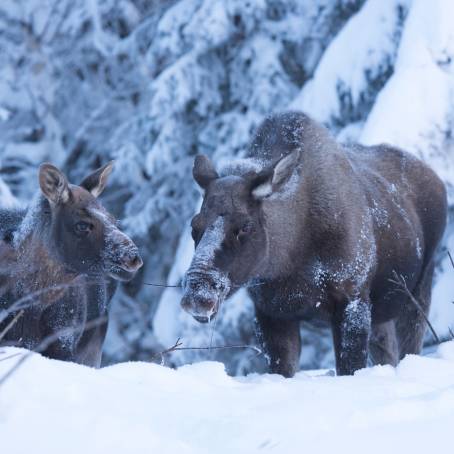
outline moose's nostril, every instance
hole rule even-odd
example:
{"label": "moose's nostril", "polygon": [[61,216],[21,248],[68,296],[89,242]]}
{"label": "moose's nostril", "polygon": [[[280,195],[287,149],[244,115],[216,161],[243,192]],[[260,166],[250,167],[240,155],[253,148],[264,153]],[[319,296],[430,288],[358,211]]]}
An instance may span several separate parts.
{"label": "moose's nostril", "polygon": [[136,255],[133,259],[131,263],[132,263],[132,265],[138,269],[139,268],[143,265],[143,262],[141,258],[137,253]]}
{"label": "moose's nostril", "polygon": [[188,312],[191,307],[191,302],[189,298],[185,297],[183,297],[180,303],[182,308]]}
{"label": "moose's nostril", "polygon": [[143,264],[143,262],[139,254],[137,253],[135,254],[131,254],[126,257],[125,257],[123,262],[125,267],[129,270],[131,271],[135,271],[139,269]]}
{"label": "moose's nostril", "polygon": [[209,311],[213,310],[216,304],[216,303],[214,300],[205,298],[200,298],[198,302],[198,306],[201,307],[199,308],[205,311]]}
{"label": "moose's nostril", "polygon": [[189,281],[188,284],[188,288],[193,291],[197,291],[200,287],[200,283],[196,281]]}

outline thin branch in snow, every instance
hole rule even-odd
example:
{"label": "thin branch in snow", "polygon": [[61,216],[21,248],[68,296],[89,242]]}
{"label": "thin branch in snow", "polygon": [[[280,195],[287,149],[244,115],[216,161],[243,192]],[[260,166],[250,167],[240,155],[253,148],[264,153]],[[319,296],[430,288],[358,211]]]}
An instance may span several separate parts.
{"label": "thin branch in snow", "polygon": [[423,317],[428,326],[432,333],[437,344],[440,344],[440,339],[421,306],[417,299],[416,299],[408,288],[405,279],[402,275],[398,275],[396,271],[393,271],[394,279],[390,279],[389,281],[395,284],[399,287],[398,291],[399,290],[407,295],[418,311]]}
{"label": "thin branch in snow", "polygon": [[178,338],[174,345],[152,356],[151,359],[152,360],[159,358],[161,359],[161,365],[164,365],[164,355],[176,350],[177,349],[182,345],[181,338]]}
{"label": "thin branch in snow", "polygon": [[256,346],[252,345],[230,345],[218,346],[196,347],[182,347],[183,343],[179,337],[173,346],[156,354],[151,357],[151,360],[161,358],[161,363],[163,365],[164,355],[176,351],[192,351],[205,350],[212,351],[210,350],[233,349],[250,349],[255,351],[258,356],[263,354],[262,350]]}
{"label": "thin branch in snow", "polygon": [[26,360],[30,358],[35,353],[40,353],[46,350],[47,348],[61,337],[70,335],[79,329],[90,330],[103,324],[109,319],[106,315],[81,324],[73,327],[66,327],[59,330],[43,339],[38,345],[37,347],[24,353],[19,359],[4,375],[0,377],[0,387],[24,364]]}
{"label": "thin branch in snow", "polygon": [[451,264],[454,270],[454,261],[452,256],[449,250],[448,249],[447,253],[449,257]]}
{"label": "thin branch in snow", "polygon": [[[19,352],[5,357],[4,358],[0,358],[0,362],[5,361],[11,359],[20,355],[23,355],[21,354],[23,353]],[[0,353],[4,353],[5,352],[0,352]]]}
{"label": "thin branch in snow", "polygon": [[249,349],[254,350],[257,354],[257,356],[263,354],[262,350],[256,346],[252,345],[244,344],[245,345],[238,344],[240,345],[226,345],[222,346],[200,347],[179,347],[174,349],[174,351],[197,350],[213,350],[234,349]]}
{"label": "thin branch in snow", "polygon": [[452,327],[448,327],[448,331],[451,337],[451,340],[454,340],[454,333],[452,329],[450,328]]}
{"label": "thin branch in snow", "polygon": [[[447,250],[447,253],[450,260],[451,264],[454,270],[454,261],[452,256],[449,250]],[[454,304],[454,301],[451,301],[452,304]],[[454,335],[451,334],[453,338],[454,340]],[[450,331],[452,330],[449,327]]]}
{"label": "thin branch in snow", "polygon": [[438,342],[437,342],[434,340],[430,340],[424,343],[423,348],[424,349],[431,348],[439,345],[439,344],[453,340],[451,336],[453,336],[449,333],[450,329],[448,326],[448,334],[444,336],[440,337],[440,341]]}
{"label": "thin branch in snow", "polygon": [[0,343],[2,340],[6,335],[13,327],[17,322],[23,315],[24,314],[24,310],[20,310],[22,311],[18,312],[8,325],[6,326],[2,332],[0,332]]}
{"label": "thin branch in snow", "polygon": [[[79,275],[68,283],[47,287],[38,290],[28,294],[14,302],[10,307],[0,312],[0,323],[4,321],[8,315],[12,314],[18,310],[26,309],[33,306],[37,304],[41,304],[41,301],[29,301],[35,298],[43,295],[47,293],[61,290],[65,290],[71,287],[78,285],[80,280],[85,276]],[[91,285],[88,282],[87,285]]]}

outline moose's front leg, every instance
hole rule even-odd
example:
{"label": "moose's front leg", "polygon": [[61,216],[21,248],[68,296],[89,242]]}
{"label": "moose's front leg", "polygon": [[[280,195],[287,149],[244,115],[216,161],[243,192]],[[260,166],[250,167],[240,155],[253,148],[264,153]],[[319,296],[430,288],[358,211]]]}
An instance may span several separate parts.
{"label": "moose's front leg", "polygon": [[39,327],[40,331],[39,341],[41,342],[42,354],[47,357],[61,361],[76,362],[76,348],[82,333],[83,325],[85,321],[85,313],[83,309],[67,300],[63,299],[50,305],[42,314]]}
{"label": "moose's front leg", "polygon": [[342,303],[338,304],[333,315],[332,324],[333,339],[336,359],[336,367],[338,375],[351,375],[357,370],[366,367],[367,361],[371,328],[371,310],[369,301],[361,299],[355,299]]}
{"label": "moose's front leg", "polygon": [[265,351],[269,358],[270,372],[279,374],[285,377],[291,377],[297,372],[298,368],[301,345],[299,326],[299,322],[292,320],[286,320],[269,317],[256,309],[256,315],[259,331],[259,338]]}
{"label": "moose's front leg", "polygon": [[66,339],[62,338],[54,339],[54,332],[45,337],[46,341],[48,340],[50,344],[46,349],[42,351],[43,356],[53,359],[61,361],[72,362],[76,362],[75,351],[75,347],[71,339]]}

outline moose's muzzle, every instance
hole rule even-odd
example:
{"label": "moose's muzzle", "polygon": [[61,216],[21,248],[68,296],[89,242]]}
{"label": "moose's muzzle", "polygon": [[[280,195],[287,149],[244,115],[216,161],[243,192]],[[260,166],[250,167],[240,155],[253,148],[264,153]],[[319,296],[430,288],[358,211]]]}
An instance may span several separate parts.
{"label": "moose's muzzle", "polygon": [[228,293],[230,288],[228,280],[219,273],[203,275],[198,274],[192,275],[188,272],[184,284],[184,294],[181,303],[182,308],[194,317],[194,319],[201,323],[206,323],[212,320],[216,315],[220,306]]}

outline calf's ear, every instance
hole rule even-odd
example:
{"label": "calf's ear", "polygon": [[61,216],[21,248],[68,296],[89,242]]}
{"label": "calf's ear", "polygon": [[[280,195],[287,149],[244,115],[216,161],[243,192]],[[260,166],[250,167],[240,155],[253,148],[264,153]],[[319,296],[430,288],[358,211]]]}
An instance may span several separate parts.
{"label": "calf's ear", "polygon": [[197,155],[194,162],[193,171],[193,176],[195,180],[201,188],[206,189],[210,183],[214,180],[218,178],[218,174],[215,169],[213,164],[209,158],[205,155]]}
{"label": "calf's ear", "polygon": [[298,149],[294,151],[278,161],[271,170],[259,174],[253,186],[252,193],[255,198],[262,199],[267,197],[280,190],[283,186],[290,178],[300,159],[300,153]]}
{"label": "calf's ear", "polygon": [[84,179],[79,185],[84,188],[91,193],[94,197],[98,197],[104,190],[106,186],[108,178],[111,173],[113,169],[114,161],[111,161],[95,171],[86,177]]}
{"label": "calf's ear", "polygon": [[55,166],[49,163],[42,163],[39,169],[39,182],[40,188],[43,194],[48,200],[54,204],[62,204],[68,202],[70,197],[70,191],[68,181],[65,175]]}

